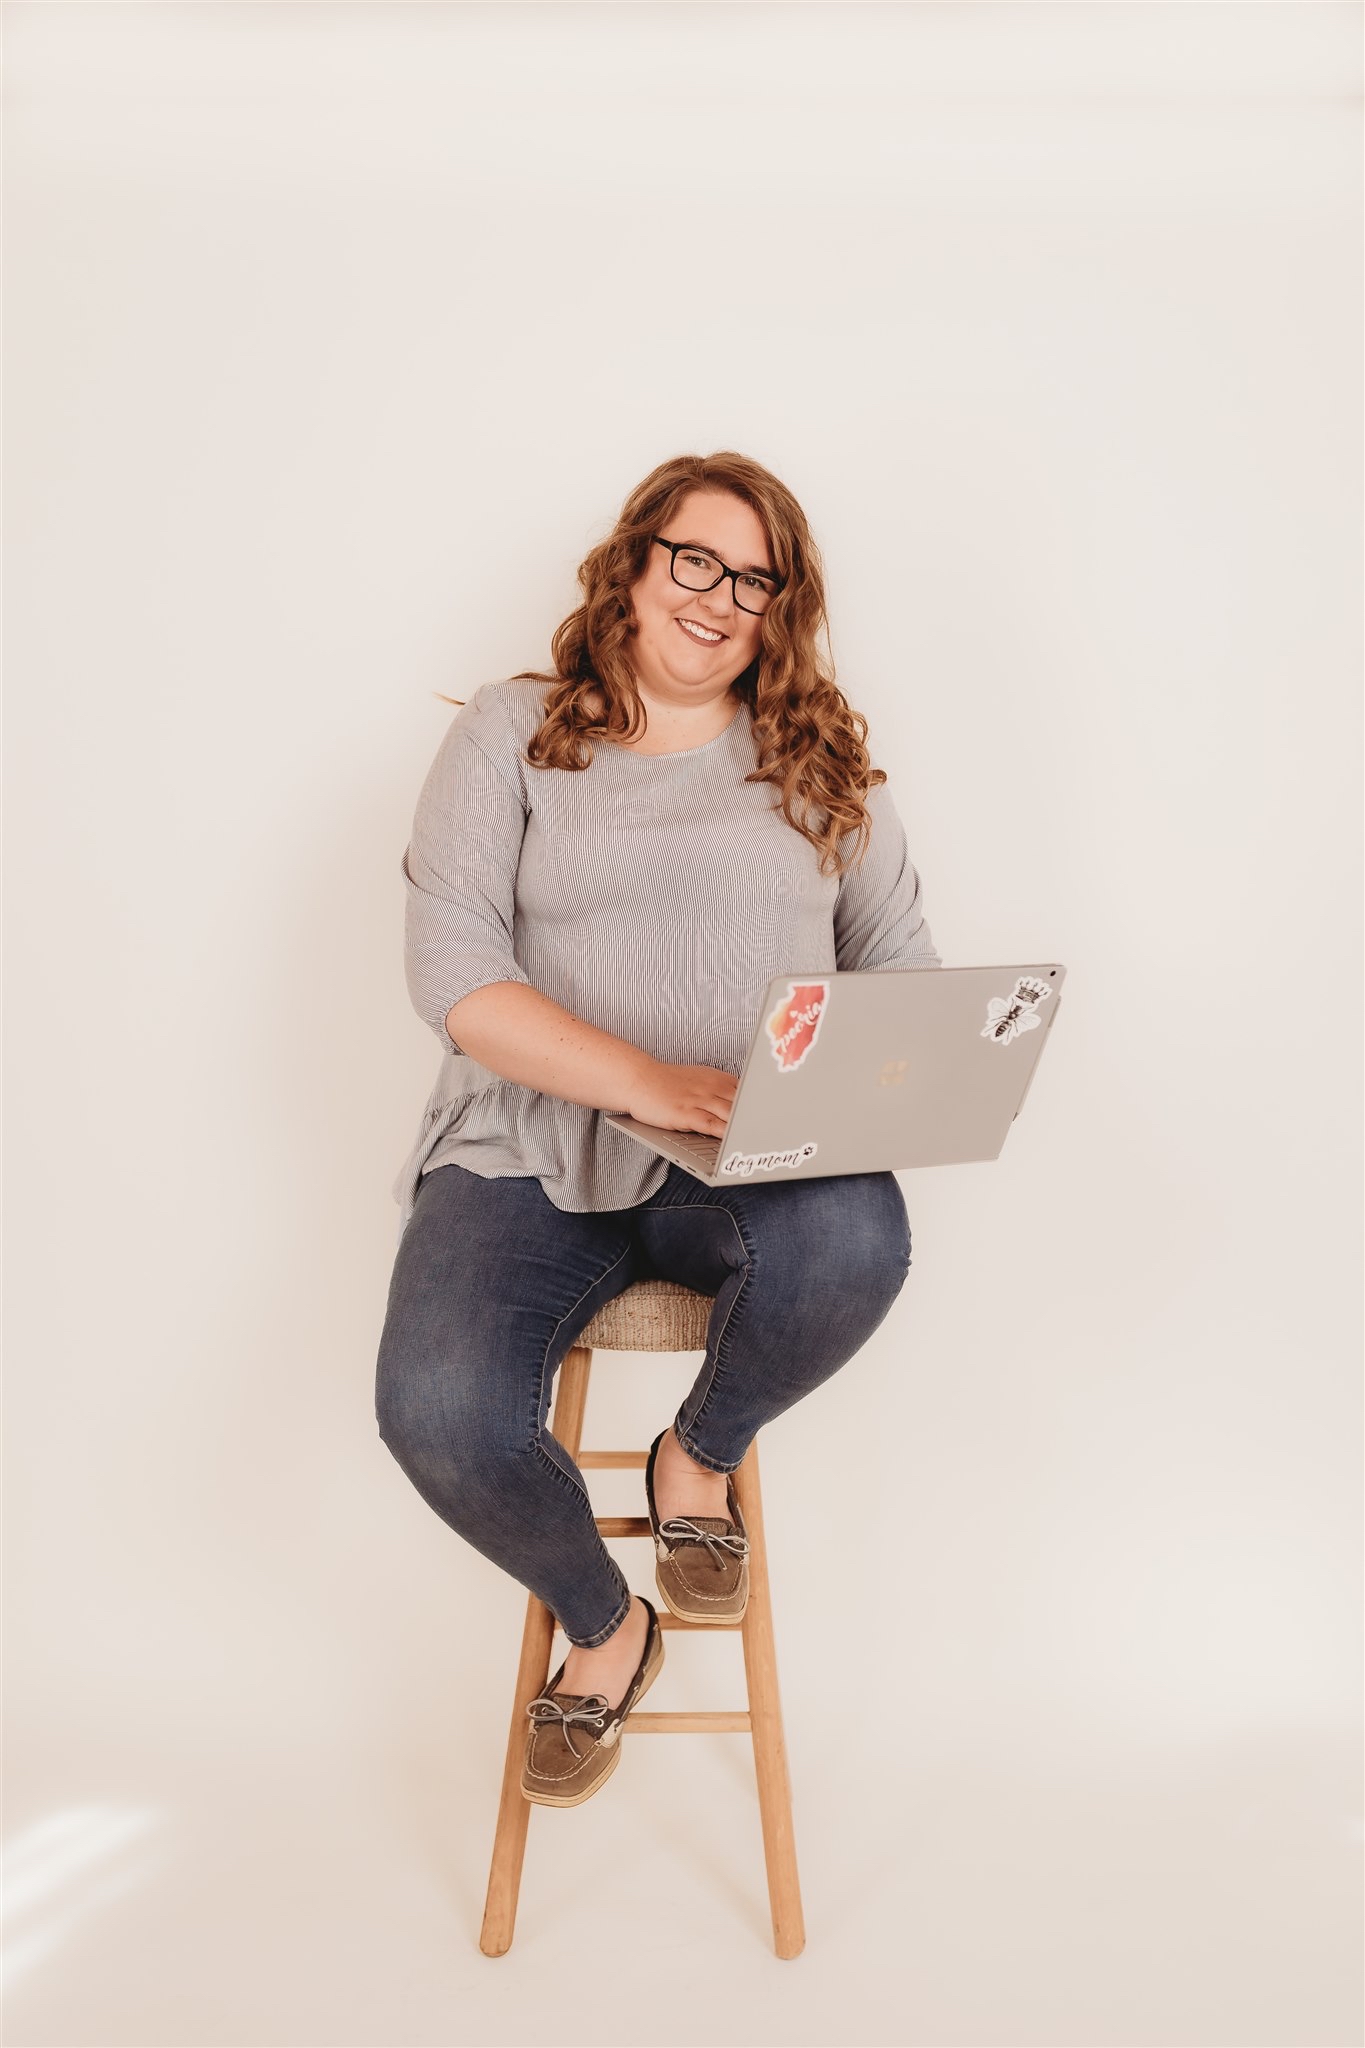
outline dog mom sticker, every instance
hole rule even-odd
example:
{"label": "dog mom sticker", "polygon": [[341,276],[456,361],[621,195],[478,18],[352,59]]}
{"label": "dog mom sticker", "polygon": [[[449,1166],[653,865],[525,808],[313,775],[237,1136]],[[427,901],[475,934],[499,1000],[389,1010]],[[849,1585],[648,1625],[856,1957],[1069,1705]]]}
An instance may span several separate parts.
{"label": "dog mom sticker", "polygon": [[720,1171],[724,1174],[747,1176],[754,1172],[787,1166],[802,1166],[818,1149],[816,1142],[808,1141],[786,1150],[755,1154],[730,1153],[721,1164]]}

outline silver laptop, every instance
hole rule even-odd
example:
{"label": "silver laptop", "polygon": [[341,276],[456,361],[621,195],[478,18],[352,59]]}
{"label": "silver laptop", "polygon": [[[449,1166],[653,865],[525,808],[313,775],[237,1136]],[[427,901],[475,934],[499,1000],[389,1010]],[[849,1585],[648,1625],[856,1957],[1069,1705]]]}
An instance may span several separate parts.
{"label": "silver laptop", "polygon": [[1020,1111],[1058,1011],[1066,967],[1047,963],[1033,966],[939,968],[782,975],[769,982],[724,1134],[718,1137],[651,1126],[628,1115],[608,1113],[605,1121],[713,1187],[734,1182],[829,1176],[996,1159]]}

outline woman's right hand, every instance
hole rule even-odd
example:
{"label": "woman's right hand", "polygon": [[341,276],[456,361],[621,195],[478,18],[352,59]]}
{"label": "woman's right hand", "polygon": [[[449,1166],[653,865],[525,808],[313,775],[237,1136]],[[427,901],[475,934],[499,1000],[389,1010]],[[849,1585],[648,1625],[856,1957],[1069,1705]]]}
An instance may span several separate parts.
{"label": "woman's right hand", "polygon": [[638,1121],[671,1130],[692,1131],[720,1137],[724,1132],[738,1086],[738,1077],[710,1066],[672,1064],[651,1059],[638,1074],[626,1112]]}

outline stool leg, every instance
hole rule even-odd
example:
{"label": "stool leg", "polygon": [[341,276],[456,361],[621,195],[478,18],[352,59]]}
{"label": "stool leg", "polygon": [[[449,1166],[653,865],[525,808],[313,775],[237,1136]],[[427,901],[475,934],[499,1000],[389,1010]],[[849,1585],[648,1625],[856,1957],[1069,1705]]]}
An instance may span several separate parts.
{"label": "stool leg", "polygon": [[733,1476],[737,1499],[750,1541],[750,1590],[745,1616],[741,1625],[751,1726],[775,1950],[779,1958],[790,1959],[800,1954],[806,1942],[794,1837],[790,1784],[780,1703],[756,1439]]}
{"label": "stool leg", "polygon": [[[548,1679],[555,1618],[550,1608],[532,1594],[528,1601],[479,1947],[485,1955],[500,1956],[509,1950],[513,1936],[531,1805],[520,1790],[527,1726],[525,1707],[540,1691]],[[560,1367],[551,1427],[554,1434],[575,1459],[579,1451],[592,1357],[591,1349],[574,1344]]]}

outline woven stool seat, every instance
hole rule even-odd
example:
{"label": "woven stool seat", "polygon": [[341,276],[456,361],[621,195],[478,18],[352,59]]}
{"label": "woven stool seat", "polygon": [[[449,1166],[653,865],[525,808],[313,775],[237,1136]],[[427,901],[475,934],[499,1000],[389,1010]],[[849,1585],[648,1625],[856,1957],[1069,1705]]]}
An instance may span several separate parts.
{"label": "woven stool seat", "polygon": [[678,1351],[705,1350],[713,1297],[661,1278],[647,1278],[634,1283],[597,1311],[576,1342],[587,1349],[638,1351]]}
{"label": "woven stool seat", "polygon": [[[662,1602],[657,1612],[661,1630],[741,1636],[747,1698],[744,1708],[700,1711],[680,1706],[631,1712],[620,1725],[632,1748],[640,1735],[745,1734],[752,1744],[775,1952],[785,1960],[800,1954],[805,1940],[773,1630],[756,1438],[732,1477],[736,1498],[750,1542],[749,1600],[740,1622],[702,1623],[677,1616]],[[658,1277],[633,1282],[596,1312],[569,1349],[560,1367],[550,1428],[584,1473],[600,1470],[644,1472],[648,1453],[641,1449],[580,1448],[594,1351],[704,1351],[715,1297]],[[556,1619],[534,1593],[528,1597],[479,1947],[489,1957],[507,1953],[513,1936],[531,1805],[520,1787],[527,1707],[547,1683]],[[647,1513],[593,1516],[601,1537],[654,1539]]]}

